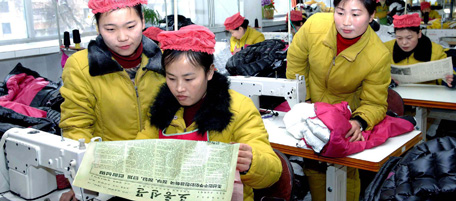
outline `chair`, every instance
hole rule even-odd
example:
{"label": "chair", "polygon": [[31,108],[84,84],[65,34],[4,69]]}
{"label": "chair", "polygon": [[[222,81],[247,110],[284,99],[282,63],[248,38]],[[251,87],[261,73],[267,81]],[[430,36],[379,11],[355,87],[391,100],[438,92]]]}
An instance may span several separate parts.
{"label": "chair", "polygon": [[397,116],[403,116],[404,114],[404,103],[402,98],[397,92],[390,88],[388,90],[388,96],[387,101],[388,105],[387,110],[389,110],[397,114]]}
{"label": "chair", "polygon": [[276,183],[269,187],[264,189],[254,189],[254,201],[290,201],[292,197],[293,193],[293,188],[294,174],[293,169],[287,157],[283,153],[278,150],[274,149],[275,153],[277,154],[280,159],[282,163],[282,173],[279,179]]}

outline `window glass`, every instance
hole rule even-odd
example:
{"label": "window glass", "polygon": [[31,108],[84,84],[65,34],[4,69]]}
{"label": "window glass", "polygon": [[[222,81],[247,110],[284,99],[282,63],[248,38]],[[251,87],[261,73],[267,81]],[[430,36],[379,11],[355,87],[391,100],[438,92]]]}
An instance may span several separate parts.
{"label": "window glass", "polygon": [[[177,10],[178,14],[190,19],[193,23],[209,27],[216,26],[222,26],[226,18],[238,12],[238,1],[214,0],[177,0]],[[163,20],[165,16],[165,9],[167,8],[166,15],[174,15],[174,0],[167,0],[165,8],[165,1],[161,0],[148,0],[148,4],[147,7],[158,11]]]}
{"label": "window glass", "polygon": [[225,19],[233,15],[238,12],[239,12],[238,2],[236,0],[235,2],[222,0],[215,0],[214,5],[215,10],[214,21],[215,26],[223,26]]}
{"label": "window glass", "polygon": [[9,8],[8,1],[4,0],[1,0],[0,3],[0,13],[5,13],[9,12]]}
{"label": "window glass", "polygon": [[2,23],[2,30],[3,34],[11,34],[11,28],[10,23]]}
{"label": "window glass", "polygon": [[276,11],[275,10],[274,15],[283,15],[283,16],[287,13],[288,9],[288,6],[289,0],[274,0],[274,4]]}
{"label": "window glass", "polygon": [[[15,39],[26,38],[27,34],[26,21],[24,13],[24,2],[21,0],[2,0],[1,2],[2,8],[0,14],[0,22],[2,25],[0,32],[0,42],[3,41]],[[7,9],[3,8],[6,4]],[[10,24],[8,26],[3,24]],[[3,30],[7,28],[10,30]]]}
{"label": "window glass", "polygon": [[[73,29],[78,29],[81,35],[95,34],[96,32],[95,20],[94,16],[91,11],[88,7],[88,0],[59,0],[58,8],[59,10],[59,21],[60,31],[63,36],[63,31],[69,31],[71,35]],[[57,30],[49,33],[50,35],[57,34]],[[49,17],[49,21],[54,21],[55,23],[55,18]],[[55,11],[51,12],[55,17]]]}
{"label": "window glass", "polygon": [[[19,42],[24,41],[28,42],[44,40],[57,39],[58,37],[58,31],[60,31],[62,36],[64,31],[69,31],[71,34],[73,29],[78,29],[82,36],[96,33],[96,29],[93,25],[94,20],[93,15],[88,7],[88,0],[4,0],[0,0],[1,2],[2,8],[0,14],[0,23],[10,23],[9,32],[5,32],[5,30],[0,31],[0,42],[10,40]],[[6,9],[3,8],[7,3],[8,11],[3,13]],[[59,21],[57,24],[57,17]],[[2,25],[3,30],[5,26]]]}

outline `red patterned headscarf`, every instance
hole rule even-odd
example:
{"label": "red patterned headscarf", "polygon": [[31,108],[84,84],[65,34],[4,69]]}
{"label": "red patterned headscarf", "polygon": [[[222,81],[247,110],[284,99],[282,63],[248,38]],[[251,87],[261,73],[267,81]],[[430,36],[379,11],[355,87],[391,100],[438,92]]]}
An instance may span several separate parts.
{"label": "red patterned headscarf", "polygon": [[135,6],[139,4],[146,4],[149,2],[146,0],[89,0],[88,5],[88,7],[93,10],[92,11],[93,14],[102,13],[108,12],[108,11],[127,7],[131,7]]}
{"label": "red patterned headscarf", "polygon": [[204,52],[212,55],[215,51],[215,37],[214,33],[207,28],[203,26],[197,25],[190,25],[183,27],[177,31],[164,31],[158,34],[158,41],[160,42],[162,50],[171,49],[171,50],[188,51]]}

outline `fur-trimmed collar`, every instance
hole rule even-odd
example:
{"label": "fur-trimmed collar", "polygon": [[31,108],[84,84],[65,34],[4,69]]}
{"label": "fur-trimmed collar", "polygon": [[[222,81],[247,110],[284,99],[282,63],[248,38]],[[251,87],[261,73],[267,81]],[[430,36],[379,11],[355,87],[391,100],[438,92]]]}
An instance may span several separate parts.
{"label": "fur-trimmed collar", "polygon": [[421,38],[418,39],[418,43],[416,47],[411,51],[407,52],[405,52],[398,46],[397,41],[395,43],[393,49],[393,59],[395,63],[398,63],[403,60],[407,58],[413,53],[414,53],[414,58],[419,61],[426,62],[431,60],[432,52],[432,43],[428,37],[423,34],[422,34]]}
{"label": "fur-trimmed collar", "polygon": [[[112,55],[108,49],[101,35],[98,35],[96,39],[91,41],[88,46],[88,50],[89,54],[88,58],[89,62],[89,72],[91,76],[95,76],[102,75],[119,71],[123,71],[123,68],[116,61],[112,59]],[[144,68],[150,70],[157,72],[161,72],[161,51],[155,43],[150,39],[142,35],[143,49],[143,53],[149,58],[149,62]]]}
{"label": "fur-trimmed collar", "polygon": [[[228,126],[232,119],[233,114],[230,110],[231,97],[228,91],[230,83],[226,77],[216,72],[215,72],[212,79],[208,83],[207,92],[201,107],[197,112],[194,119],[198,127],[198,132],[201,134],[207,131],[216,131],[221,132]],[[171,92],[166,83],[164,83],[161,87],[159,92],[155,99],[154,103],[150,109],[151,118],[150,119],[151,125],[158,127],[160,129],[164,129],[168,127],[173,119],[177,111],[182,107]]]}

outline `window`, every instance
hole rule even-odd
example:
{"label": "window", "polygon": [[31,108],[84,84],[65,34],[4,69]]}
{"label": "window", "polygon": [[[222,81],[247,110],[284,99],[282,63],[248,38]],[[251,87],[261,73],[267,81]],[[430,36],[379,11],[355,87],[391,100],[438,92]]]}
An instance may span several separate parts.
{"label": "window", "polygon": [[[177,0],[177,10],[178,14],[190,18],[193,23],[209,27],[219,26],[223,26],[223,23],[226,18],[238,12],[239,10],[239,5],[238,1],[214,0]],[[167,15],[173,15],[174,11],[174,0],[168,0],[165,1],[161,0],[149,0],[147,7],[159,11],[160,15],[162,19]]]}
{"label": "window", "polygon": [[88,0],[61,0],[57,1],[53,0],[2,0],[7,2],[9,6],[8,12],[0,12],[0,23],[8,23],[12,26],[10,28],[11,34],[0,37],[0,44],[9,44],[23,42],[28,42],[44,40],[57,39],[59,31],[62,36],[64,31],[69,31],[71,34],[73,29],[79,29],[82,36],[96,33],[96,29],[93,25],[93,15],[88,8]]}
{"label": "window", "polygon": [[286,15],[288,10],[288,6],[289,0],[274,0],[274,3],[276,10],[277,11],[273,13],[276,15],[280,15],[284,16]]}
{"label": "window", "polygon": [[2,23],[2,31],[3,35],[7,34],[11,34],[11,28],[10,23]]}
{"label": "window", "polygon": [[5,13],[9,12],[9,8],[8,1],[4,0],[1,0],[0,3],[0,13]]}
{"label": "window", "polygon": [[[63,32],[67,31],[71,34],[73,29],[78,29],[82,37],[96,34],[95,20],[91,11],[88,7],[88,0],[0,0],[0,23],[9,25],[5,25],[5,30],[0,30],[0,45],[30,42],[48,40],[54,40],[59,38],[59,33],[63,38]],[[245,0],[225,1],[227,0],[177,0],[177,13],[191,19],[193,23],[210,27],[222,27],[226,18],[240,11],[240,2],[246,4]],[[171,15],[175,12],[174,7],[175,0],[148,0],[148,8],[158,11],[161,19],[167,15]],[[11,34],[5,34],[7,30]],[[286,0],[276,0],[280,2]]]}

